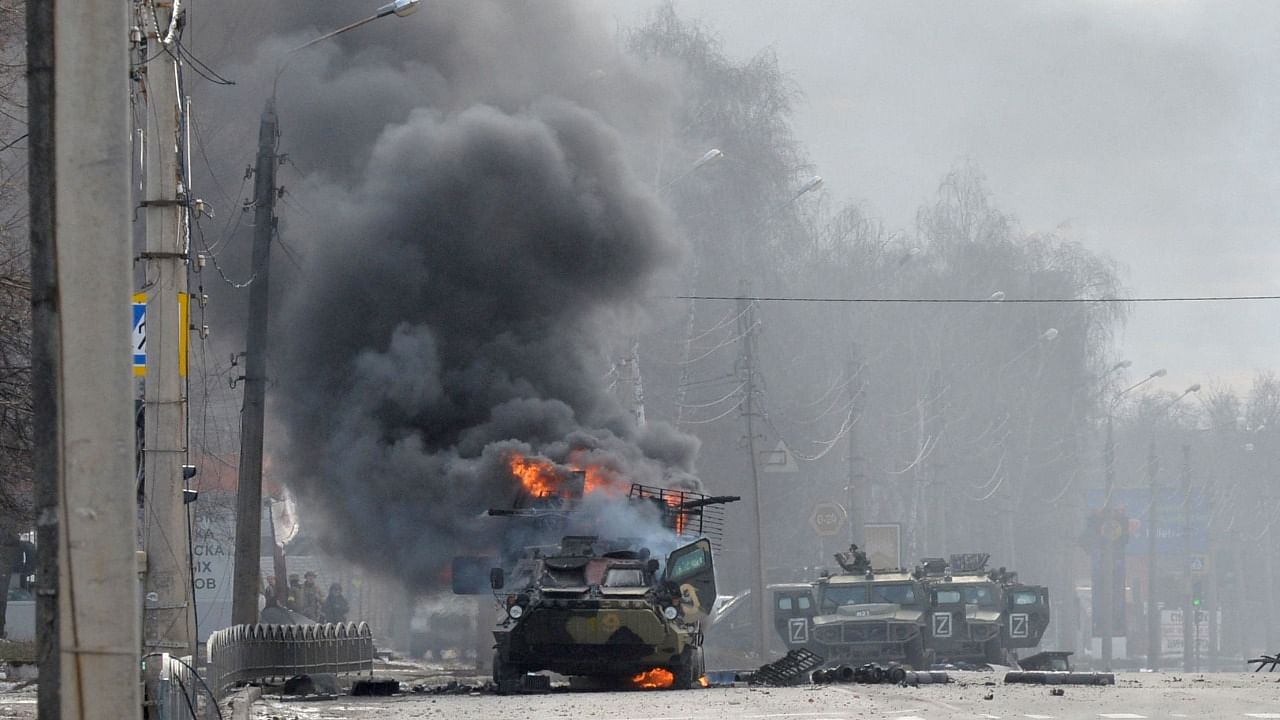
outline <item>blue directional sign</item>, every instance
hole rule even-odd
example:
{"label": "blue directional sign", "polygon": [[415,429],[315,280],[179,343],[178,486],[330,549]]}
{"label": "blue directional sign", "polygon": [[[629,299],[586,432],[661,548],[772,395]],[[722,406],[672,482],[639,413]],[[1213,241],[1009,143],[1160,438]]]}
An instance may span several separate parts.
{"label": "blue directional sign", "polygon": [[[1156,514],[1156,552],[1162,554],[1175,555],[1187,552],[1203,554],[1208,552],[1209,505],[1203,488],[1192,488],[1189,498],[1185,496],[1180,487],[1158,487],[1155,494]],[[1123,509],[1130,520],[1130,536],[1124,551],[1131,556],[1143,556],[1148,552],[1152,497],[1150,489],[1142,488],[1125,488],[1112,490],[1111,508]],[[1088,506],[1092,511],[1103,507],[1104,493],[1100,488],[1088,491]],[[1184,504],[1189,501],[1190,533],[1185,537],[1189,542],[1184,545]]]}
{"label": "blue directional sign", "polygon": [[132,312],[132,335],[131,342],[133,375],[143,377],[146,373],[146,334],[145,329],[146,307],[146,297],[144,293],[135,293],[133,297]]}

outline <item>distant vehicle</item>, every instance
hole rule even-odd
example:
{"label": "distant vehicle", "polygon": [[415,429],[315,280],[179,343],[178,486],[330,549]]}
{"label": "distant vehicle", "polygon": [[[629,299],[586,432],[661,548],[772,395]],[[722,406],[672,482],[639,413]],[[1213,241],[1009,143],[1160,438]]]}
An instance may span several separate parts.
{"label": "distant vehicle", "polygon": [[986,554],[952,555],[949,562],[940,558],[924,559],[916,574],[922,577],[929,598],[927,644],[935,653],[938,660],[949,662],[978,662],[1002,665],[1016,664],[1011,649],[1036,647],[1046,629],[1050,616],[1047,587],[1020,584],[1015,574],[1004,569],[988,570],[985,566],[990,556]]}
{"label": "distant vehicle", "polygon": [[645,549],[626,542],[612,542],[594,537],[568,536],[554,548],[530,548],[517,565],[508,583],[501,569],[494,569],[492,585],[506,613],[494,634],[497,642],[493,670],[499,693],[519,692],[526,673],[546,670],[564,675],[602,678],[611,681],[686,689],[697,685],[704,675],[701,623],[716,595],[710,540],[701,539],[673,551],[662,564]]}
{"label": "distant vehicle", "polygon": [[789,648],[805,648],[823,657],[828,665],[853,665],[871,662],[901,662],[915,669],[926,669],[933,663],[933,652],[926,645],[926,591],[919,577],[901,569],[872,569],[865,553],[852,546],[848,552],[837,553],[836,558],[842,569],[842,573],[821,577],[813,583],[776,588],[773,595],[775,628]]}

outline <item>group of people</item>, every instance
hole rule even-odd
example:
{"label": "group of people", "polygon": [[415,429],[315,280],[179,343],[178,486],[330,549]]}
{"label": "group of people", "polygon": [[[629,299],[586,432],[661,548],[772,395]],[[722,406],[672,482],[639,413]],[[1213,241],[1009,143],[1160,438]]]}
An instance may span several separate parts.
{"label": "group of people", "polygon": [[331,584],[327,595],[322,592],[316,581],[316,572],[308,571],[301,580],[297,574],[290,574],[287,590],[282,597],[276,590],[274,578],[270,579],[265,588],[265,606],[283,607],[317,622],[326,623],[346,623],[349,610],[349,604],[343,593],[342,585],[336,582]]}

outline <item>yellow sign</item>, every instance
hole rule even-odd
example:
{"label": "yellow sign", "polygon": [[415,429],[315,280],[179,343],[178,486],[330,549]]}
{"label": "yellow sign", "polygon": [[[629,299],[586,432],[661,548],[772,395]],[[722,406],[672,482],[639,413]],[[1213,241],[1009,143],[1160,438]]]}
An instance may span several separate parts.
{"label": "yellow sign", "polygon": [[[133,374],[137,377],[145,377],[147,369],[147,353],[146,332],[147,298],[145,293],[134,293],[133,298],[133,321],[131,346]],[[190,324],[189,317],[189,293],[181,292],[177,294],[179,332],[178,333],[179,375],[185,378],[188,374]]]}

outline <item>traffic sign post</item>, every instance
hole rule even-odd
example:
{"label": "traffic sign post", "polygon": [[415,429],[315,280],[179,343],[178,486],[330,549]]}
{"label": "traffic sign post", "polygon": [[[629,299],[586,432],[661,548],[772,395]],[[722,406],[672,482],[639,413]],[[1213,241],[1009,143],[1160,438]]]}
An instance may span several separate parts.
{"label": "traffic sign post", "polygon": [[799,471],[794,455],[783,441],[779,441],[774,450],[759,452],[761,468],[763,472],[768,473],[795,474]]}
{"label": "traffic sign post", "polygon": [[839,503],[827,501],[817,503],[814,507],[810,517],[810,524],[816,534],[823,537],[830,537],[840,535],[847,519],[847,514],[844,508]]}
{"label": "traffic sign post", "polygon": [[1208,571],[1209,559],[1207,555],[1201,554],[1191,554],[1188,559],[1190,573],[1194,576],[1202,576],[1206,575]]}
{"label": "traffic sign post", "polygon": [[131,336],[132,358],[133,375],[139,377],[145,376],[147,359],[146,352],[146,293],[134,293],[132,307],[132,331]]}

